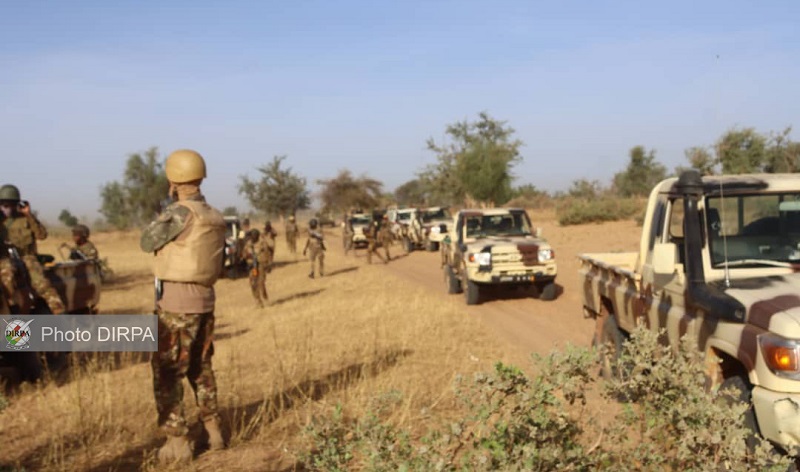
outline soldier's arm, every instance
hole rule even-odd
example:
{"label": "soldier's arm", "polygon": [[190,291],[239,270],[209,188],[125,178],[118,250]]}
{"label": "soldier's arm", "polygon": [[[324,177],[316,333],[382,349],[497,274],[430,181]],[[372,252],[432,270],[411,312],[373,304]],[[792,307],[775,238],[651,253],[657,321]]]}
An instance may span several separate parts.
{"label": "soldier's arm", "polygon": [[82,251],[86,256],[87,258],[92,259],[98,259],[99,257],[98,251],[95,246],[91,242],[87,242],[82,250]]}
{"label": "soldier's arm", "polygon": [[189,209],[181,205],[173,204],[168,207],[152,222],[143,230],[140,242],[141,249],[145,252],[151,253],[157,251],[174,239],[186,228],[190,221],[192,215]]}
{"label": "soldier's arm", "polygon": [[45,226],[30,212],[25,212],[24,214],[29,226],[33,232],[34,236],[37,240],[43,240],[47,238],[47,231]]}

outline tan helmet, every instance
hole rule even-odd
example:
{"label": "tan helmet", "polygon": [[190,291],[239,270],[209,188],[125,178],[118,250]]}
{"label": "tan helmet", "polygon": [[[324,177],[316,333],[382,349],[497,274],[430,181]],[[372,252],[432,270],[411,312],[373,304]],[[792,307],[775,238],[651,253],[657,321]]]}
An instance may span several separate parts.
{"label": "tan helmet", "polygon": [[195,151],[186,149],[183,149],[172,152],[167,158],[165,168],[167,178],[170,182],[177,183],[185,183],[206,178],[206,166],[203,157]]}

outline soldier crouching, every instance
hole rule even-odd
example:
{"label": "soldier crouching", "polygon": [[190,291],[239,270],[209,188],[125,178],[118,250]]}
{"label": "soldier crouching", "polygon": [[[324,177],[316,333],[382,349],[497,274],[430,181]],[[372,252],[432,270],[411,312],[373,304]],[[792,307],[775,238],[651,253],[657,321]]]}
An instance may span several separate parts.
{"label": "soldier crouching", "polygon": [[156,307],[159,323],[159,347],[152,359],[155,397],[159,424],[168,435],[167,443],[158,450],[159,462],[191,461],[192,449],[182,403],[183,393],[182,380],[186,377],[194,391],[201,418],[208,436],[209,449],[224,449],[217,408],[217,388],[212,368],[215,296],[213,286],[221,272],[226,228],[222,214],[205,202],[199,187],[206,175],[205,162],[198,153],[188,150],[180,150],[172,153],[166,160],[166,174],[170,184],[170,195],[177,195],[177,201],[166,208],[163,213],[144,230],[140,244],[143,251],[155,253],[154,273],[161,288]]}

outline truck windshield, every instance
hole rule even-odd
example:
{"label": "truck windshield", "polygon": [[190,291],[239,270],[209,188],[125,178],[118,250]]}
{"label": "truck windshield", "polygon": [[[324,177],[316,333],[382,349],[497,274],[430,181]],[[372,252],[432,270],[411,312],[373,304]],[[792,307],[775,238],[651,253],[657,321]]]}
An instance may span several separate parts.
{"label": "truck windshield", "polygon": [[350,222],[352,226],[362,226],[369,225],[370,223],[370,219],[366,217],[354,217],[350,219]]}
{"label": "truck windshield", "polygon": [[408,213],[398,213],[397,216],[397,220],[403,222],[409,221],[411,218],[411,214],[410,212]]}
{"label": "truck windshield", "polygon": [[524,212],[511,212],[511,213],[495,215],[483,215],[469,216],[465,218],[466,237],[506,236],[524,236],[531,235],[531,227],[530,222],[527,216]]}
{"label": "truck windshield", "polygon": [[424,223],[430,222],[434,220],[449,220],[451,217],[449,211],[446,209],[440,209],[438,210],[427,210],[422,212],[421,218]]}
{"label": "truck windshield", "polygon": [[747,267],[772,265],[776,262],[791,263],[800,262],[800,192],[794,193],[735,195],[723,197],[708,197],[706,201],[706,226],[712,265],[720,268],[726,264],[730,267]]}

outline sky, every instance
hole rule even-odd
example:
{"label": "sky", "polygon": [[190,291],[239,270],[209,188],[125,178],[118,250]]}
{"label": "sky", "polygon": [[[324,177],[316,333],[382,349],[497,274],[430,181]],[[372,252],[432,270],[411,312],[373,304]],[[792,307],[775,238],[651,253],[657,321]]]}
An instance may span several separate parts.
{"label": "sky", "polygon": [[482,110],[510,125],[524,144],[521,163],[515,167],[516,184],[531,184],[548,191],[566,190],[574,179],[587,178],[605,184],[627,164],[629,148],[639,144],[656,151],[657,159],[669,169],[685,164],[685,148],[711,144],[728,128],[751,126],[764,133],[800,124],[800,27],[800,1],[701,1],[642,2],[638,1],[310,1],[24,1],[0,0],[0,159],[3,183],[15,183],[43,218],[54,222],[61,208],[93,221],[100,205],[99,190],[104,183],[121,178],[128,155],[157,145],[164,156],[178,148],[196,148],[207,160],[208,176],[202,188],[212,206],[250,208],[236,190],[241,175],[255,176],[257,167],[286,154],[286,164],[313,184],[344,169],[379,179],[390,192],[436,158],[424,145],[429,137],[442,142],[447,124],[476,118]]}

